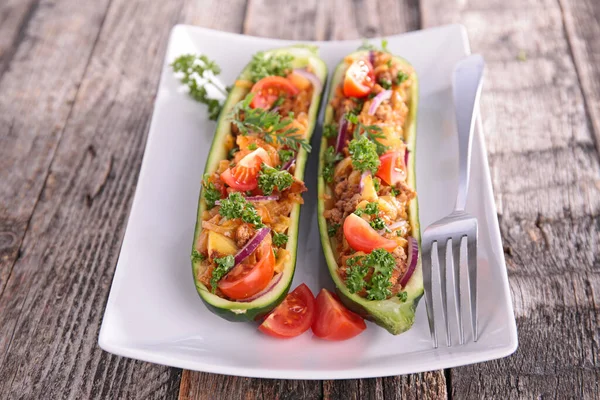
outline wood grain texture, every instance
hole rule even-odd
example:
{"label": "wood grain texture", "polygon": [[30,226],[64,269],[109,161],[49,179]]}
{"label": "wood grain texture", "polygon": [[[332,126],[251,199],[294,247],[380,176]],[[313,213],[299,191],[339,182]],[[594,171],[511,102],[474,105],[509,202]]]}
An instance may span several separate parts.
{"label": "wood grain texture", "polygon": [[[411,2],[383,1],[379,2],[363,1],[345,1],[319,2],[315,0],[296,2],[283,6],[281,2],[265,0],[248,0],[243,32],[250,35],[301,40],[325,40],[346,39],[395,34],[418,28],[419,18],[418,4]],[[211,394],[218,393],[225,399],[259,398],[298,399],[324,398],[329,399],[379,399],[446,398],[446,381],[442,371],[400,377],[354,380],[320,381],[296,381],[235,378],[221,375],[184,371],[180,388],[180,399],[210,398]],[[276,14],[278,18],[271,18]]]}
{"label": "wood grain texture", "polygon": [[[34,208],[40,196],[50,163],[61,137],[89,57],[97,39],[108,1],[100,0],[93,4],[65,1],[51,8],[37,2],[9,2],[0,4],[0,241],[0,297],[3,292],[16,260]],[[0,336],[0,351],[6,344],[7,338]],[[77,48],[78,52],[66,52],[66,48]]]}
{"label": "wood grain texture", "polygon": [[[50,6],[40,4],[29,29],[0,85],[3,122],[0,129],[12,126],[10,135],[1,134],[7,146],[2,146],[2,204],[11,204],[10,215],[27,215],[22,209],[35,207],[15,264],[0,300],[0,398],[145,398],[175,396],[178,390],[179,370],[113,356],[98,349],[97,336],[139,170],[169,30],[177,20],[182,3],[177,1],[157,2],[150,7],[143,1],[122,0],[87,2],[63,0]],[[1,219],[4,223],[14,221],[2,214]],[[8,183],[17,194],[4,189]]]}
{"label": "wood grain texture", "polygon": [[589,114],[595,134],[596,146],[600,150],[600,28],[600,2],[593,0],[583,0],[573,1],[559,0],[562,9],[565,28],[580,81]]}
{"label": "wood grain texture", "polygon": [[[561,6],[554,0],[513,2],[500,0],[460,2],[435,0],[422,0],[423,23],[426,27],[453,22],[466,24],[474,51],[483,53],[488,63],[482,103],[485,136],[488,145],[490,164],[508,267],[510,283],[518,326],[520,344],[516,354],[506,359],[454,369],[449,374],[453,398],[600,398],[598,357],[600,345],[599,325],[600,261],[598,254],[600,242],[600,166],[594,142],[593,126],[588,118],[576,66],[571,55],[570,40],[564,27]],[[587,17],[586,41],[597,42],[600,38]]]}

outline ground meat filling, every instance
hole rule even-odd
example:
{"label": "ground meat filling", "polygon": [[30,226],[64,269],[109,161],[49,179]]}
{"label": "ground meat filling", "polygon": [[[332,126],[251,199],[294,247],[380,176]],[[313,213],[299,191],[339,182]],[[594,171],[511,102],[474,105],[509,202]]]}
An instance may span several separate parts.
{"label": "ground meat filling", "polygon": [[[408,268],[407,264],[408,238],[411,234],[409,219],[409,207],[411,200],[416,197],[416,192],[403,179],[392,186],[373,174],[373,181],[376,192],[376,200],[366,199],[361,191],[361,172],[355,169],[352,163],[348,144],[353,137],[349,137],[334,167],[333,177],[328,183],[331,194],[326,197],[324,216],[327,222],[329,235],[335,248],[339,268],[338,273],[342,280],[347,280],[349,268],[348,260],[364,253],[358,252],[351,248],[344,236],[342,227],[346,218],[372,201],[379,203],[377,215],[361,216],[369,222],[376,218],[382,219],[387,227],[393,226],[393,229],[378,230],[379,235],[398,243],[397,247],[391,252],[395,265],[389,280],[391,284],[390,292],[392,297],[404,289],[398,283]],[[345,97],[343,90],[343,82],[335,88],[334,96],[330,103],[336,127],[350,113],[355,115],[361,125],[376,125],[384,135],[383,143],[390,149],[402,154],[406,151],[405,125],[409,114],[411,79],[412,69],[396,62],[388,52],[375,52],[373,67],[376,81],[369,95],[363,98]],[[375,96],[388,88],[392,91],[390,99],[384,101],[378,106],[373,115],[369,115],[369,109]],[[366,298],[369,292],[366,286],[355,293]],[[372,267],[365,276],[365,281],[369,281],[374,272]],[[348,121],[348,132],[354,132],[355,125]],[[336,138],[332,136],[327,144],[331,146],[335,144]],[[348,58],[345,62],[349,65],[356,59]]]}

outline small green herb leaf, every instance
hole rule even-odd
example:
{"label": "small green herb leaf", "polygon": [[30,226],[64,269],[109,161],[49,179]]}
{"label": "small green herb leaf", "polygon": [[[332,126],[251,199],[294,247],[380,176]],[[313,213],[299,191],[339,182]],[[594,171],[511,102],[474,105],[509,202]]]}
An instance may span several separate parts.
{"label": "small green herb leaf", "polygon": [[284,234],[285,233],[280,233],[273,231],[273,244],[276,246],[281,247],[285,245],[288,241],[288,235]]}
{"label": "small green herb leaf", "polygon": [[217,266],[213,269],[212,276],[210,282],[212,293],[216,292],[217,285],[220,280],[234,267],[235,263],[234,256],[229,254],[228,256],[220,258],[215,258],[214,262]]}
{"label": "small green herb leaf", "polygon": [[258,177],[258,187],[262,190],[265,195],[271,195],[275,189],[281,192],[291,187],[294,181],[293,176],[288,171],[282,170],[278,170],[267,165],[263,164]]}

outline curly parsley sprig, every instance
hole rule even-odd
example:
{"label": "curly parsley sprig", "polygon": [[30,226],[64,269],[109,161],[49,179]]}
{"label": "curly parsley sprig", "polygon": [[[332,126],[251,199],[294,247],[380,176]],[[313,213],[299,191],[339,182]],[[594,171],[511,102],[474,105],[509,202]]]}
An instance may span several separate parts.
{"label": "curly parsley sprig", "polygon": [[216,258],[213,260],[216,265],[212,272],[212,276],[210,280],[211,289],[212,293],[216,293],[217,284],[235,265],[234,255],[229,255],[221,258]]}
{"label": "curly parsley sprig", "polygon": [[258,176],[258,187],[262,190],[265,195],[271,195],[276,188],[280,192],[281,192],[291,187],[294,181],[293,176],[288,171],[275,169],[263,163]]}
{"label": "curly parsley sprig", "polygon": [[279,76],[287,76],[292,70],[292,62],[294,58],[291,54],[274,54],[268,55],[263,52],[258,52],[253,57],[249,66],[250,78],[254,83],[265,77],[274,75]]}
{"label": "curly parsley sprig", "polygon": [[222,217],[229,219],[234,219],[239,218],[248,223],[253,224],[255,228],[262,228],[264,225],[254,206],[250,203],[238,192],[234,192],[229,194],[228,198],[221,201],[219,213]]}
{"label": "curly parsley sprig", "polygon": [[239,130],[242,135],[255,134],[261,136],[267,143],[272,144],[276,143],[297,150],[301,147],[310,152],[311,148],[310,144],[298,133],[298,128],[291,127],[294,117],[293,113],[289,113],[287,117],[283,118],[279,113],[265,110],[260,108],[254,108],[250,107],[251,102],[254,94],[250,93],[241,101],[235,105],[229,117],[231,121]]}
{"label": "curly parsley sprig", "polygon": [[171,65],[172,69],[179,76],[180,82],[189,89],[189,95],[195,100],[208,106],[209,116],[210,120],[216,120],[221,112],[223,105],[221,101],[208,97],[207,86],[211,86],[225,96],[227,96],[229,90],[218,83],[214,78],[220,74],[221,70],[219,66],[205,55],[185,54],[175,59]]}
{"label": "curly parsley sprig", "polygon": [[[346,274],[346,285],[351,293],[355,293],[365,288],[368,300],[384,300],[391,296],[391,283],[390,279],[396,265],[395,260],[392,254],[383,249],[375,249],[369,255],[351,257],[345,262],[348,267]],[[369,281],[365,280],[370,269],[374,270]]]}

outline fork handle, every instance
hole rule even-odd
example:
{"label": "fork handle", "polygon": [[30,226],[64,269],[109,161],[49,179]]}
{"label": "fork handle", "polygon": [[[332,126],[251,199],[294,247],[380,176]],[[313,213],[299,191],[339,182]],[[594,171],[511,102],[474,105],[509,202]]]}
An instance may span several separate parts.
{"label": "fork handle", "polygon": [[472,55],[457,63],[453,75],[453,95],[457,125],[459,148],[459,183],[455,210],[459,210],[463,211],[465,209],[469,183],[472,140],[475,123],[478,110],[478,103],[482,85],[482,77],[485,64],[482,55]]}

